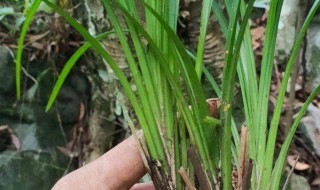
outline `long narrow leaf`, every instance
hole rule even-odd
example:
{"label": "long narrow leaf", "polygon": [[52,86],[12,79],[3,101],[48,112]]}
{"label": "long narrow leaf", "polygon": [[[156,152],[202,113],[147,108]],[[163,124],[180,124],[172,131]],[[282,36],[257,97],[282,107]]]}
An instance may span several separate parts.
{"label": "long narrow leaf", "polygon": [[[147,122],[139,103],[132,89],[130,84],[127,80],[125,75],[121,70],[116,64],[109,54],[108,54],[97,40],[80,24],[67,13],[63,10],[49,1],[47,0],[43,0],[44,2],[58,13],[72,26],[91,44],[93,49],[102,56],[113,70],[117,76],[125,91],[132,105],[135,110],[140,123],[144,130],[144,135],[147,141],[151,142],[152,140],[152,136],[147,124]],[[150,154],[153,158],[157,158],[158,153],[157,152],[157,147],[153,144],[150,143],[146,145],[149,147]]]}
{"label": "long narrow leaf", "polygon": [[24,44],[24,40],[28,29],[31,22],[41,2],[41,0],[35,0],[32,4],[30,8],[27,13],[26,18],[21,30],[19,39],[18,44],[18,46],[16,58],[16,67],[15,71],[16,83],[16,95],[18,100],[20,100],[21,96],[21,65],[22,53]]}
{"label": "long narrow leaf", "polygon": [[129,44],[121,28],[114,10],[109,1],[105,0],[103,2],[106,9],[111,22],[116,32],[121,45],[127,60],[128,64],[133,76],[141,102],[142,106],[142,110],[145,114],[149,129],[152,135],[154,144],[157,146],[158,157],[167,170],[168,168],[168,158],[166,158],[165,147],[163,144],[165,142],[161,138],[161,134],[160,130],[157,126],[157,124],[155,116],[152,112],[151,105],[148,98],[146,89],[142,80],[141,74],[139,70],[135,60]]}
{"label": "long narrow leaf", "polygon": [[205,45],[205,40],[207,29],[207,27],[209,20],[211,9],[212,4],[213,0],[203,0],[202,5],[201,19],[200,28],[200,33],[197,51],[197,55],[195,69],[197,74],[199,78],[199,80],[201,79],[203,62],[204,49]]}
{"label": "long narrow leaf", "polygon": [[278,158],[273,172],[272,180],[270,184],[268,182],[268,186],[270,186],[270,189],[278,189],[280,185],[280,182],[283,169],[285,165],[286,157],[288,151],[293,138],[297,128],[309,105],[312,101],[320,92],[320,85],[317,86],[317,87],[311,94],[308,98],[299,112],[297,117],[294,122],[288,134],[282,147]]}
{"label": "long narrow leaf", "polygon": [[[219,5],[216,1],[217,0],[213,0],[212,3],[212,10],[220,25],[221,29],[224,34],[227,34],[228,30],[228,27],[227,20],[223,14],[222,8]],[[228,6],[230,5],[225,5]]]}
{"label": "long narrow leaf", "polygon": [[[273,164],[276,139],[278,129],[279,121],[281,115],[282,107],[284,100],[288,82],[289,80],[291,71],[294,63],[298,55],[299,49],[302,42],[306,33],[307,29],[311,22],[311,21],[320,5],[320,0],[317,0],[314,4],[309,13],[294,44],[292,52],[288,62],[282,82],[279,94],[277,100],[273,116],[271,123],[270,130],[268,138],[268,142],[266,150],[266,155],[268,155],[268,159],[266,159],[264,166],[263,178],[262,179],[265,183],[265,184],[269,181],[271,174],[272,166]],[[265,186],[262,187],[266,187],[266,185]]]}
{"label": "long narrow leaf", "polygon": [[[245,14],[243,18],[237,38],[236,43],[232,42],[235,34],[229,35],[228,39],[232,40],[228,44],[227,62],[224,71],[223,85],[222,92],[222,106],[221,110],[222,114],[223,130],[223,138],[224,140],[222,146],[222,169],[224,189],[231,189],[231,125],[233,98],[233,90],[235,82],[235,79],[237,64],[239,60],[239,54],[243,39],[247,26],[248,21],[253,7],[254,0],[249,0],[247,8]],[[234,33],[238,27],[235,23],[233,27]],[[237,8],[240,9],[240,6]]]}
{"label": "long narrow leaf", "polygon": [[[185,80],[187,84],[188,89],[193,110],[195,110],[194,113],[200,126],[201,126],[201,122],[203,122],[205,118],[208,113],[208,108],[205,101],[205,97],[197,76],[195,71],[194,70],[192,62],[185,49],[182,43],[181,42],[172,30],[162,19],[152,8],[147,5],[146,6],[148,9],[156,18],[162,25],[163,28],[167,31],[169,36],[174,43],[179,53],[179,56],[183,61],[180,62],[182,67],[183,72],[182,73]],[[209,129],[203,129],[203,126],[200,130],[208,130],[207,134],[210,134]],[[205,141],[207,141],[209,137],[206,137]],[[208,145],[212,144],[209,142],[207,142]],[[203,134],[205,133],[202,131],[202,135]]]}
{"label": "long narrow leaf", "polygon": [[[78,49],[69,59],[64,66],[60,74],[59,74],[57,82],[56,82],[49,99],[46,108],[46,112],[49,111],[49,110],[54,102],[65,80],[73,67],[76,63],[79,58],[91,47],[91,44],[87,42]],[[101,34],[96,37],[97,40],[100,40],[107,37],[109,35],[115,32],[113,31],[109,31],[111,32],[106,32]]]}
{"label": "long narrow leaf", "polygon": [[[240,138],[238,132],[238,130],[233,118],[232,119],[231,127],[233,139],[234,142],[232,148],[234,148],[234,150],[232,150],[233,158],[236,162],[238,160],[239,150]],[[221,94],[222,94],[219,86],[211,74],[206,67],[203,66],[203,72],[205,75],[205,76],[211,85],[215,92],[219,99],[220,97],[221,99]],[[193,52],[188,51],[189,56],[194,60],[196,60],[195,54],[194,56],[192,53]],[[238,166],[237,163],[236,165]]]}
{"label": "long narrow leaf", "polygon": [[[201,158],[202,158],[205,168],[210,169],[209,164],[210,163],[208,157],[206,145],[203,142],[203,140],[200,135],[197,127],[195,122],[189,109],[189,107],[186,103],[183,97],[181,89],[175,81],[175,77],[171,73],[166,63],[166,60],[163,58],[156,45],[151,38],[137,22],[132,17],[126,10],[119,6],[119,7],[126,16],[126,17],[130,18],[132,22],[144,37],[148,41],[150,46],[154,52],[155,56],[160,60],[159,62],[162,69],[168,80],[172,86],[173,92],[176,95],[179,109],[182,111],[182,115],[184,118],[190,135],[193,141],[195,141]],[[171,33],[172,29],[165,23],[163,21],[155,11],[150,7],[146,4],[147,7],[152,13],[161,23],[164,26],[170,37],[176,39],[175,35]],[[193,82],[199,82],[195,73],[193,69],[195,78],[194,78]]]}
{"label": "long narrow leaf", "polygon": [[262,173],[265,159],[266,134],[267,130],[268,105],[270,89],[272,72],[273,64],[275,49],[275,44],[277,36],[278,27],[283,0],[272,0],[270,4],[270,8],[268,16],[267,26],[265,34],[265,42],[263,50],[263,56],[261,66],[260,80],[259,87],[259,93],[257,109],[258,117],[257,129],[255,133],[258,135],[258,144],[257,157],[258,171]]}

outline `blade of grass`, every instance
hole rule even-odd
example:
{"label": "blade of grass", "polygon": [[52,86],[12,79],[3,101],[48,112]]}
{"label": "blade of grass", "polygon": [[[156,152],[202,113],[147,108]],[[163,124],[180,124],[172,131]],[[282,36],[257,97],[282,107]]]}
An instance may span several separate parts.
{"label": "blade of grass", "polygon": [[294,62],[298,56],[299,48],[303,40],[306,33],[307,29],[320,5],[320,0],[317,0],[313,5],[304,23],[294,44],[293,49],[288,62],[282,82],[275,108],[270,127],[268,138],[267,146],[265,155],[267,156],[264,166],[262,178],[262,188],[266,188],[271,177],[271,173],[274,157],[275,146],[277,133],[278,129],[279,121],[281,115],[282,107],[284,100],[288,82],[290,77],[290,75]]}
{"label": "blade of grass", "polygon": [[168,25],[175,31],[176,31],[178,18],[179,14],[179,1],[176,1],[168,0],[168,7],[167,7],[169,10],[168,16],[169,20]]}
{"label": "blade of grass", "polygon": [[21,30],[20,35],[18,42],[18,46],[16,58],[16,66],[15,70],[16,84],[16,95],[18,100],[20,100],[21,96],[21,69],[22,53],[24,44],[24,40],[28,29],[31,22],[41,2],[41,0],[35,0],[32,4],[26,15],[26,18],[23,25]]}
{"label": "blade of grass", "polygon": [[[177,124],[175,128],[176,130],[177,131],[173,134],[177,135],[175,139],[175,169],[177,172],[180,168],[181,167],[187,168],[187,160],[188,162],[187,150],[188,150],[186,142],[186,129],[183,119],[178,117]],[[182,181],[182,179],[180,175],[177,175],[176,184],[177,184],[177,188],[178,190],[182,190],[184,185]]]}
{"label": "blade of grass", "polygon": [[[151,11],[152,13],[161,24],[163,28],[164,28],[175,45],[178,51],[179,57],[179,59],[181,59],[184,61],[180,61],[182,68],[182,73],[184,78],[187,83],[189,93],[192,107],[194,115],[195,115],[196,119],[199,123],[199,127],[200,125],[205,123],[203,123],[206,115],[208,115],[208,108],[205,101],[205,97],[197,76],[195,71],[194,70],[192,62],[185,49],[182,43],[181,42],[172,30],[162,19],[152,8],[147,5],[146,6],[150,12]],[[203,130],[202,126],[199,131]],[[210,144],[210,141],[206,143]]]}
{"label": "blade of grass", "polygon": [[[174,124],[177,116],[175,110],[176,110],[175,99],[170,89],[170,85],[168,81],[163,76],[161,80],[162,82],[163,102],[164,124],[163,128],[165,129],[165,137],[167,141],[167,145],[172,153],[172,161],[174,162],[175,158],[173,142],[177,140],[172,138],[179,136],[173,132],[177,131],[173,129],[175,128]],[[161,9],[157,11],[159,15],[161,15],[163,19],[173,31],[176,31],[178,15],[179,13],[178,9],[179,7],[179,1],[161,0],[159,3]],[[161,36],[157,36],[158,40],[162,42],[161,46],[163,54],[168,58],[168,64],[173,74],[178,78],[179,76],[179,72],[177,66],[175,54],[170,50],[172,49],[169,40],[168,35],[165,30],[161,27],[161,23],[158,22],[161,33]],[[180,176],[176,172],[172,172],[176,176]],[[169,5],[173,5],[170,9]]]}
{"label": "blade of grass", "polygon": [[[238,160],[239,150],[240,140],[237,127],[236,126],[233,117],[232,120],[231,127],[233,139],[234,142],[232,148],[235,148],[231,150],[233,151],[232,152],[234,160],[236,161]],[[203,72],[205,75],[207,79],[211,85],[215,92],[218,97],[221,98],[221,91],[219,86],[211,74],[206,67],[203,66]],[[189,56],[194,60],[196,60],[196,58],[194,54],[192,52],[188,51]]]}
{"label": "blade of grass", "polygon": [[[145,138],[149,142],[153,142],[153,138],[152,136],[145,117],[137,98],[134,93],[131,87],[124,74],[111,57],[104,49],[98,41],[80,24],[67,13],[63,10],[49,1],[47,0],[43,0],[46,4],[54,10],[60,15],[72,26],[91,44],[93,49],[102,56],[113,70],[117,76],[125,91],[132,105],[136,112],[139,121],[143,129]],[[148,142],[148,146],[151,156],[155,159],[159,158],[156,145]]]}
{"label": "blade of grass", "polygon": [[212,75],[206,67],[203,67],[203,72],[205,75],[207,79],[211,85],[214,90],[215,94],[216,92],[217,97],[221,98],[221,92],[220,88],[218,84],[215,80]]}
{"label": "blade of grass", "polygon": [[205,122],[209,124],[210,125],[215,126],[213,127],[217,126],[221,126],[221,121],[218,119],[208,116],[205,118]]}
{"label": "blade of grass", "polygon": [[[259,92],[257,112],[257,130],[254,132],[258,135],[257,166],[259,173],[263,172],[263,166],[265,159],[265,151],[266,141],[267,127],[268,105],[269,96],[271,80],[273,64],[274,55],[275,51],[275,44],[277,35],[278,27],[283,0],[272,0],[271,2],[265,35],[265,44],[263,50],[263,56],[261,66],[260,80],[259,87]],[[259,176],[258,179],[259,180],[261,176]]]}
{"label": "blade of grass", "polygon": [[[222,156],[221,160],[222,166],[223,188],[227,190],[227,189],[231,189],[231,171],[232,173],[231,164],[231,127],[233,92],[233,88],[234,88],[237,63],[239,60],[239,54],[243,39],[247,26],[248,21],[253,7],[254,0],[250,0],[248,3],[247,8],[240,27],[239,33],[235,42],[234,38],[237,29],[236,20],[234,23],[230,22],[233,26],[232,31],[233,29],[233,34],[229,34],[227,41],[228,52],[226,56],[227,58],[227,62],[224,70],[224,74],[222,88],[222,105],[221,112],[223,127]],[[240,10],[240,2],[237,9]],[[228,39],[230,40],[228,43]]]}
{"label": "blade of grass", "polygon": [[[166,60],[163,58],[156,45],[151,38],[137,22],[131,16],[126,10],[119,6],[119,7],[126,16],[126,17],[130,18],[140,32],[149,43],[150,47],[159,61],[162,70],[166,76],[172,87],[174,93],[177,99],[178,107],[186,123],[187,129],[188,127],[189,134],[193,142],[197,147],[200,155],[203,161],[205,168],[210,172],[210,160],[208,156],[207,151],[206,144],[203,143],[203,139],[199,132],[199,124],[198,126],[199,121],[195,121],[192,113],[196,114],[194,110],[191,114],[188,104],[187,105],[183,97],[181,88],[177,84],[175,79],[166,63]],[[169,37],[174,40],[176,46],[179,46],[181,42],[175,40],[179,40],[175,35],[172,30],[160,17],[152,8],[147,5],[146,6],[150,12],[155,16],[157,20],[159,20],[168,33]],[[194,73],[192,82],[199,83],[199,82],[193,68],[191,68]],[[198,84],[194,84],[196,85],[201,86]],[[181,49],[185,51],[184,48]],[[197,98],[201,98],[200,96]],[[197,109],[196,107],[193,108]]]}
{"label": "blade of grass", "polygon": [[[136,30],[130,21],[130,20],[126,19],[127,23],[131,36],[139,63],[139,66],[141,70],[144,82],[145,82],[147,93],[149,94],[148,98],[152,108],[156,118],[158,126],[161,126],[160,119],[161,121],[161,116],[159,104],[158,100],[156,95],[155,84],[151,75],[152,72],[148,66],[147,56],[145,55],[146,53],[143,48],[143,46],[139,38],[138,34]],[[120,1],[124,7],[131,11],[131,12],[135,18],[138,18],[139,16],[134,3],[133,1]]]}
{"label": "blade of grass", "polygon": [[[223,33],[226,34],[228,33],[228,25],[227,20],[223,14],[222,8],[219,5],[216,1],[217,0],[213,0],[212,3],[212,10],[215,16],[215,17],[218,21],[220,25],[220,27]],[[226,6],[228,6],[227,4]]]}
{"label": "blade of grass", "polygon": [[237,21],[239,14],[240,2],[239,0],[235,0],[231,5],[231,12],[229,21],[228,30],[226,36],[226,57],[225,61],[227,62],[230,56],[231,54],[232,56],[235,41],[236,37],[237,29]]}
{"label": "blade of grass", "polygon": [[[57,82],[56,82],[54,87],[49,98],[46,108],[46,112],[49,111],[49,110],[54,102],[65,80],[73,67],[76,63],[79,58],[91,47],[91,44],[87,42],[81,46],[69,59],[64,66],[60,74],[59,74]],[[115,31],[110,31],[101,34],[96,37],[96,40],[100,40],[104,38],[105,38],[111,34],[115,33]]]}
{"label": "blade of grass", "polygon": [[[106,9],[111,22],[116,32],[126,58],[136,85],[137,89],[142,105],[142,110],[145,114],[146,119],[150,129],[150,131],[153,137],[153,141],[157,148],[159,158],[162,164],[164,164],[164,168],[169,171],[168,159],[168,154],[166,154],[166,148],[164,145],[164,140],[162,140],[160,127],[157,127],[157,122],[154,114],[152,114],[151,107],[145,87],[139,70],[137,66],[132,53],[127,39],[123,33],[116,15],[114,11],[114,7],[112,7],[109,1],[105,0],[103,2]],[[151,80],[150,78],[145,80]]]}
{"label": "blade of grass", "polygon": [[[183,141],[182,137],[180,137],[179,132],[179,127],[178,123],[177,114],[176,100],[170,88],[170,84],[167,80],[165,88],[166,87],[164,99],[165,105],[165,120],[167,129],[165,131],[165,137],[167,141],[168,146],[172,146],[171,150],[173,157],[172,159],[175,165],[175,172],[172,172],[176,177],[177,188],[178,190],[183,188],[183,184],[180,176],[177,172],[181,166],[182,160],[187,159],[186,154],[179,154],[180,152],[178,145],[179,145],[179,141]],[[176,33],[177,28],[177,24],[179,13],[179,5],[180,1],[165,0],[164,7],[163,9],[166,10],[163,15],[167,16],[166,20],[171,29]],[[162,34],[164,39],[163,44],[165,48],[164,52],[168,52],[168,63],[170,68],[172,72],[176,76],[176,80],[179,80],[179,66],[176,61],[178,61],[173,48],[169,40],[169,38],[165,30],[162,28]],[[172,141],[171,137],[175,137]]]}
{"label": "blade of grass", "polygon": [[[251,132],[250,139],[251,137],[250,144],[250,154],[253,160],[255,156],[255,142],[256,142],[254,133],[255,119],[254,115],[256,106],[257,86],[257,79],[255,67],[255,63],[254,59],[251,39],[251,35],[249,26],[247,26],[246,29],[240,55],[241,61],[237,67],[237,71],[239,78],[242,93],[244,94],[243,98],[245,109],[247,126]],[[212,6],[213,12],[219,23],[223,33],[227,37],[228,35],[227,27],[228,28],[226,19],[222,12],[220,6],[214,1]],[[243,0],[242,1],[240,10],[242,18],[245,13],[246,7]],[[232,4],[225,3],[228,10],[232,10]],[[239,141],[235,140],[235,145],[239,146]]]}
{"label": "blade of grass", "polygon": [[[221,156],[222,177],[223,185],[223,189],[231,189],[231,153],[232,155],[231,148],[231,127],[229,127],[231,123],[231,112],[227,110],[229,109],[231,104],[226,102],[231,98],[230,93],[226,93],[230,88],[233,92],[233,86],[229,86],[231,87],[227,89],[227,85],[233,85],[225,83],[232,83],[231,79],[233,78],[232,70],[231,59],[234,49],[235,40],[236,36],[237,19],[239,14],[240,2],[239,0],[235,0],[231,5],[231,11],[229,15],[230,19],[229,20],[228,30],[226,34],[226,51],[225,60],[226,64],[223,71],[222,88],[221,98],[222,98],[221,112],[220,114],[223,128],[222,137],[223,141],[222,142],[221,151],[222,149]],[[234,75],[235,78],[235,72]]]}
{"label": "blade of grass", "polygon": [[312,101],[320,92],[320,85],[317,86],[317,87],[311,94],[308,98],[299,112],[297,117],[292,125],[288,134],[282,147],[274,169],[273,172],[272,180],[270,184],[270,189],[278,189],[280,186],[280,181],[283,169],[285,165],[286,157],[288,151],[293,138],[297,128],[308,107]]}
{"label": "blade of grass", "polygon": [[[161,81],[161,85],[162,91],[162,96],[163,104],[161,105],[162,109],[162,115],[160,112],[159,103],[151,106],[157,110],[156,116],[159,128],[159,130],[164,131],[163,141],[165,141],[167,150],[168,160],[169,163],[179,164],[176,157],[174,144],[177,142],[177,138],[178,134],[174,134],[175,130],[174,129],[174,123],[176,122],[174,118],[176,116],[175,107],[173,104],[173,97],[174,97],[169,89],[169,85],[167,81]],[[132,40],[133,40],[135,48],[139,61],[139,65],[141,69],[144,76],[150,76],[151,70],[146,71],[147,65],[146,57],[143,55],[146,54],[142,51],[142,47],[137,34],[130,20],[126,18],[130,30]],[[143,77],[146,84],[148,92],[151,96],[149,96],[151,102],[157,99],[156,94],[154,89],[155,85],[150,83],[152,79],[151,77]],[[166,35],[162,32],[162,36],[159,37],[163,39],[163,53],[165,54],[169,53],[166,48],[169,45],[165,43],[168,41]],[[131,11],[135,10],[133,1],[127,1],[124,3],[122,3],[126,9]],[[171,175],[173,182],[177,177],[175,170],[175,167],[171,167]],[[138,18],[136,11],[132,14],[137,18]],[[163,6],[166,6],[165,1]],[[157,64],[156,62],[152,64]],[[164,13],[165,15],[168,13]],[[169,61],[171,60],[169,57]]]}
{"label": "blade of grass", "polygon": [[[161,70],[159,64],[157,64],[158,59],[157,61],[154,57],[154,55],[149,53],[148,55],[149,61],[149,66],[153,73],[152,78],[153,76],[155,86],[156,88],[156,92],[158,96],[159,101],[159,105],[164,105],[163,98],[163,92],[161,76]],[[160,28],[160,26],[157,20],[145,9],[146,25],[146,29],[151,38],[156,40],[155,41],[156,45],[162,50],[162,41],[161,37],[162,32]],[[142,4],[146,4],[150,5],[153,9],[160,10],[157,8],[158,2],[158,1],[151,0],[147,0],[145,1],[141,1]],[[161,111],[163,114],[163,109]]]}
{"label": "blade of grass", "polygon": [[207,29],[208,24],[213,0],[203,0],[202,3],[201,19],[200,28],[200,33],[198,45],[197,50],[196,62],[195,67],[196,72],[199,79],[200,80],[202,75],[203,57],[204,55],[205,41]]}
{"label": "blade of grass", "polygon": [[[240,54],[241,61],[237,69],[238,76],[241,88],[242,93],[246,95],[243,96],[244,108],[246,115],[246,124],[249,129],[251,135],[249,135],[249,154],[252,160],[256,161],[256,152],[257,136],[255,132],[257,126],[256,115],[257,99],[258,89],[257,84],[258,80],[256,72],[256,66],[254,56],[254,52],[252,46],[251,34],[249,25],[247,25],[245,32]],[[241,16],[245,15],[246,8],[243,0],[240,8]],[[254,186],[251,187],[254,188]]]}
{"label": "blade of grass", "polygon": [[[171,154],[172,159],[174,160],[173,145],[175,135],[174,134],[174,128],[173,123],[176,116],[173,112],[175,106],[174,104],[174,98],[171,93],[168,81],[164,77],[157,59],[156,60],[153,54],[149,54],[149,61],[152,72],[155,80],[155,84],[157,91],[159,102],[161,114],[161,128],[164,132],[164,136],[168,149]],[[153,15],[146,11],[146,22],[152,22],[153,27],[151,28],[147,27],[147,31],[155,42],[157,46],[162,52],[164,56],[169,59],[169,64],[171,65],[171,69],[173,69],[175,64],[174,62],[174,58],[169,51],[170,46],[168,44],[168,37],[166,33],[162,28],[160,23],[153,17]],[[178,14],[168,12],[168,0],[160,0],[158,1],[146,1],[146,3],[150,5],[165,21],[166,23],[170,23],[175,24],[168,20],[175,18],[169,18],[169,14]],[[173,179],[175,176],[175,172],[172,172]],[[175,25],[170,27],[175,28]],[[173,9],[176,7],[172,7]]]}

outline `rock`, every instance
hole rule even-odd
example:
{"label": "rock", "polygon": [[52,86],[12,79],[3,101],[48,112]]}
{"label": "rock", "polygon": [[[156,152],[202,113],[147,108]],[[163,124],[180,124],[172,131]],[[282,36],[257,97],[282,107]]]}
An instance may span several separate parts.
{"label": "rock", "polygon": [[318,156],[320,156],[320,109],[317,107],[311,104],[310,104],[307,110],[308,110],[308,114],[303,119],[302,117],[301,123],[305,128],[306,134],[303,135],[308,137],[306,138],[309,138],[313,147],[313,148]]}
{"label": "rock", "polygon": [[320,74],[319,76],[320,70],[320,62],[319,64],[320,56],[320,15],[317,15],[314,19],[308,30],[307,39],[307,43],[308,45],[306,51],[306,62],[308,81],[308,87],[312,89],[316,88],[316,86],[320,84]]}
{"label": "rock", "polygon": [[11,54],[10,49],[4,46],[0,46],[0,91],[0,96],[1,94],[5,94],[7,95],[11,93],[14,93],[15,89],[15,67],[14,60]]}
{"label": "rock", "polygon": [[279,62],[284,62],[282,61],[288,60],[287,59],[291,53],[291,51],[295,41],[296,29],[296,25],[299,12],[299,0],[284,0],[283,7],[280,18],[278,29],[278,33],[276,45],[276,57]]}
{"label": "rock", "polygon": [[[278,33],[276,45],[276,51],[275,56],[278,63],[286,63],[291,53],[295,40],[295,38],[299,31],[297,31],[297,24],[299,16],[301,16],[302,9],[302,5],[303,1],[297,0],[284,0],[283,8],[282,10],[278,28]],[[320,14],[317,13],[310,25],[307,34],[306,61],[307,77],[307,81],[309,81],[307,85],[307,89],[313,89],[320,84],[320,66],[319,62],[320,58]]]}
{"label": "rock", "polygon": [[309,190],[311,189],[308,181],[305,177],[298,175],[294,173],[293,173],[290,179],[289,189],[294,190]]}
{"label": "rock", "polygon": [[[23,151],[19,152],[11,151],[4,151],[0,156],[0,189],[22,189],[26,190],[43,189],[50,189],[59,178],[61,178],[66,170],[67,165],[59,163],[60,158],[54,156],[49,153],[42,151]],[[55,153],[58,154],[58,152]]]}
{"label": "rock", "polygon": [[80,109],[80,102],[81,102],[78,94],[69,86],[63,86],[61,89],[57,98],[57,105],[61,120],[63,124],[73,124],[77,122],[79,117]]}

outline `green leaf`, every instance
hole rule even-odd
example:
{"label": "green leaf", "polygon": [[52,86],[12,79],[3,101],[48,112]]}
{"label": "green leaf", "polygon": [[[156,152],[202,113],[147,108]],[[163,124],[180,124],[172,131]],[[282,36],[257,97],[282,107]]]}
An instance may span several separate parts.
{"label": "green leaf", "polygon": [[[156,121],[155,114],[153,114],[150,102],[147,93],[146,89],[142,80],[141,74],[136,63],[128,42],[121,28],[116,15],[114,11],[114,7],[111,7],[110,2],[105,0],[103,2],[106,9],[111,22],[116,32],[121,45],[125,55],[131,72],[135,82],[142,106],[142,110],[146,118],[148,124],[147,128],[148,127],[153,138],[154,145],[157,147],[156,152],[157,150],[158,158],[164,165],[167,170],[168,168],[168,162],[166,158],[165,150],[165,146],[163,146],[163,141],[162,141],[158,126]],[[136,38],[132,40],[140,40]]]}
{"label": "green leaf", "polygon": [[317,86],[317,87],[311,94],[308,98],[299,112],[298,115],[290,129],[289,133],[287,135],[284,143],[282,147],[274,169],[273,172],[272,179],[269,185],[269,183],[268,182],[268,186],[270,186],[270,189],[278,189],[280,185],[280,181],[282,174],[283,169],[286,164],[286,156],[293,138],[297,128],[309,105],[312,101],[320,92],[320,85]]}
{"label": "green leaf", "polygon": [[41,2],[41,0],[35,0],[27,13],[26,18],[21,30],[19,39],[18,44],[18,46],[16,58],[16,69],[15,73],[16,81],[16,95],[18,100],[20,100],[21,96],[21,67],[22,53],[24,44],[24,40],[28,29],[31,22]]}
{"label": "green leaf", "polygon": [[[64,66],[60,74],[59,74],[57,82],[56,82],[49,99],[46,108],[46,113],[50,109],[55,100],[58,95],[61,88],[64,82],[71,70],[78,60],[91,46],[91,44],[87,42],[78,49],[69,59]],[[100,40],[115,32],[116,31],[111,31],[100,34],[95,38],[98,40]]]}
{"label": "green leaf", "polygon": [[231,165],[231,126],[233,98],[233,91],[235,83],[235,79],[237,64],[239,60],[239,54],[240,50],[243,40],[245,32],[247,28],[247,24],[253,7],[254,0],[250,0],[248,3],[245,14],[243,18],[237,37],[235,41],[235,34],[237,30],[237,24],[236,20],[238,16],[240,7],[240,1],[237,8],[232,11],[238,10],[232,14],[232,18],[235,19],[228,24],[231,30],[227,38],[227,44],[228,52],[226,55],[226,60],[227,62],[224,70],[222,86],[222,98],[221,113],[223,126],[222,145],[222,156],[221,161],[222,165],[223,187],[225,189],[231,189],[231,174],[232,170]]}
{"label": "green leaf", "polygon": [[[50,2],[47,0],[43,0],[47,5],[51,7],[58,13],[72,26],[91,44],[93,49],[104,58],[107,63],[111,68],[117,76],[127,95],[133,107],[136,112],[138,119],[141,125],[144,130],[144,135],[147,141],[151,142],[153,139],[149,128],[148,127],[146,119],[137,98],[134,93],[129,82],[127,80],[125,75],[117,65],[113,59],[111,57],[104,49],[98,41],[80,24],[67,13],[63,10]],[[158,158],[157,147],[153,144],[150,143],[146,146],[148,146],[150,153],[151,156],[156,159]]]}
{"label": "green leaf", "polygon": [[278,96],[275,108],[270,127],[268,138],[267,146],[265,155],[267,155],[267,159],[265,159],[264,167],[262,177],[264,187],[266,188],[269,180],[270,180],[272,167],[273,164],[275,147],[277,132],[283,104],[286,92],[287,86],[290,76],[292,68],[297,57],[302,42],[306,33],[307,29],[311,22],[316,12],[320,5],[320,0],[317,0],[313,5],[304,23],[294,44],[293,49],[288,62],[282,82]]}
{"label": "green leaf", "polygon": [[199,80],[201,79],[203,62],[203,58],[205,45],[205,41],[207,29],[208,24],[213,0],[203,0],[202,5],[201,19],[200,28],[200,33],[198,45],[197,50],[197,55],[195,69]]}
{"label": "green leaf", "polygon": [[257,168],[259,173],[263,172],[263,167],[265,159],[265,152],[267,136],[266,137],[267,132],[267,128],[268,106],[270,89],[272,72],[274,57],[277,34],[279,21],[283,2],[283,0],[272,0],[270,4],[269,14],[267,22],[267,26],[265,34],[265,42],[263,50],[263,56],[261,66],[260,78],[259,89],[259,94],[257,108],[257,128],[256,135],[258,135],[258,141],[257,148],[258,146],[257,155],[257,162],[258,166]]}
{"label": "green leaf", "polygon": [[[199,132],[199,125],[202,121],[195,121],[191,113],[198,114],[197,107],[192,106],[192,113],[190,111],[189,107],[186,103],[182,94],[182,90],[177,83],[175,78],[172,74],[168,66],[167,61],[163,57],[159,49],[156,44],[140,25],[123,7],[119,6],[119,7],[126,17],[130,19],[135,26],[143,36],[148,42],[150,47],[154,54],[154,55],[159,61],[162,71],[171,85],[172,91],[175,95],[177,99],[178,103],[178,107],[181,111],[190,135],[193,142],[197,142],[194,144],[197,146],[200,156],[203,161],[204,167],[210,170],[209,164],[211,163],[209,158],[208,149],[201,136]],[[147,5],[146,6],[148,9],[155,17],[161,24],[168,33],[168,35],[178,49],[183,51],[178,55],[184,56],[184,59],[188,58],[184,47],[179,40],[172,30],[161,18],[152,8]],[[181,66],[186,67],[184,72],[194,72],[191,74],[193,78],[192,84],[197,83],[193,87],[197,84],[199,88],[200,86],[199,81],[194,70],[193,64],[192,63],[187,66]],[[204,100],[203,103],[205,103],[204,95],[202,95]],[[197,93],[203,93],[201,90]],[[183,65],[186,63],[179,62]],[[198,99],[202,97],[199,95]],[[200,104],[200,101],[197,102]]]}
{"label": "green leaf", "polygon": [[220,27],[222,31],[225,35],[228,33],[228,27],[227,20],[223,14],[222,8],[219,5],[216,1],[217,0],[213,0],[212,3],[212,10],[220,25]]}

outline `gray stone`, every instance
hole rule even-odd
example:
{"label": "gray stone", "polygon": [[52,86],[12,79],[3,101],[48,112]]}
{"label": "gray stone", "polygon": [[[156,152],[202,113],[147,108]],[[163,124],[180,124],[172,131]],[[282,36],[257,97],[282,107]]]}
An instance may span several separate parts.
{"label": "gray stone", "polygon": [[14,60],[11,54],[10,49],[5,46],[0,46],[0,95],[2,91],[2,93],[6,93],[7,94],[15,90],[15,67]]}
{"label": "gray stone", "polygon": [[305,177],[298,175],[294,173],[293,173],[290,180],[290,189],[293,190],[310,190],[311,188],[309,184],[307,179]]}
{"label": "gray stone", "polygon": [[299,0],[284,0],[283,7],[280,18],[278,29],[278,33],[276,45],[276,54],[277,60],[281,62],[286,60],[289,56],[291,53],[291,51],[295,41],[296,29],[296,25],[299,12]]}
{"label": "gray stone", "polygon": [[308,87],[313,89],[320,84],[320,74],[319,76],[320,70],[320,21],[317,21],[320,19],[320,15],[317,15],[317,19],[316,17],[313,22],[310,26],[308,31],[307,40],[308,44],[306,52],[306,62],[308,81]]}
{"label": "gray stone", "polygon": [[305,127],[305,130],[303,130],[307,133],[302,135],[305,136],[309,139],[306,140],[306,142],[311,141],[312,146],[313,148],[318,156],[320,156],[320,109],[317,107],[311,104],[310,104],[307,110],[308,110],[308,114],[301,120],[302,127]]}

